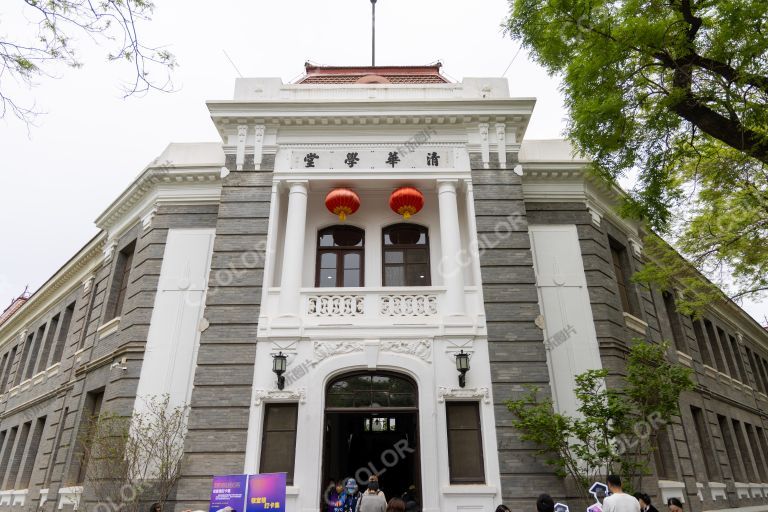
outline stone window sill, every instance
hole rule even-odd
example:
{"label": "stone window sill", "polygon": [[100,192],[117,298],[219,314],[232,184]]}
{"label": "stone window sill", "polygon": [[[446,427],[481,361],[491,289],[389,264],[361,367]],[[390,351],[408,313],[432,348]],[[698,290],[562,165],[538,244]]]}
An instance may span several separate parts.
{"label": "stone window sill", "polygon": [[689,355],[685,353],[678,350],[677,353],[678,358],[683,365],[693,368],[693,358]]}
{"label": "stone window sill", "polygon": [[116,332],[119,328],[121,317],[116,317],[111,320],[101,325],[97,330],[97,335],[98,339],[102,339]]}
{"label": "stone window sill", "polygon": [[648,324],[639,318],[629,313],[625,312],[623,313],[625,324],[628,328],[644,336],[647,334]]}
{"label": "stone window sill", "polygon": [[454,494],[463,495],[487,495],[491,496],[495,495],[497,491],[496,487],[483,484],[472,485],[468,484],[455,484],[457,485],[446,486],[442,488],[442,493],[450,495]]}

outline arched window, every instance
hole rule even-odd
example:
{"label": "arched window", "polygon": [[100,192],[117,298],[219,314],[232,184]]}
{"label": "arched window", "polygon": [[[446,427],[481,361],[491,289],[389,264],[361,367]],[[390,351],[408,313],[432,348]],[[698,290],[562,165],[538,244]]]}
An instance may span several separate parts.
{"label": "arched window", "polygon": [[415,224],[402,223],[383,228],[383,286],[431,286],[429,254],[429,244],[427,228]]}
{"label": "arched window", "polygon": [[398,408],[407,409],[416,408],[418,404],[416,385],[408,378],[402,375],[384,372],[372,373],[366,372],[342,376],[332,381],[327,388],[327,398],[326,409],[377,409]]}
{"label": "arched window", "polygon": [[364,230],[350,226],[332,226],[318,232],[316,274],[315,287],[364,287],[364,275],[363,271],[364,255]]}

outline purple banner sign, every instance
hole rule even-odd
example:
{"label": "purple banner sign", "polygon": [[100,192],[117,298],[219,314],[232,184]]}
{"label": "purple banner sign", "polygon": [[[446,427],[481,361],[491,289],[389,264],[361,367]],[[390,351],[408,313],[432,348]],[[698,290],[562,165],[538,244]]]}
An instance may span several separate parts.
{"label": "purple banner sign", "polygon": [[212,490],[211,494],[209,512],[215,512],[227,507],[236,512],[244,512],[245,506],[247,475],[230,475],[226,476],[214,476],[212,483]]}
{"label": "purple banner sign", "polygon": [[270,474],[263,474],[249,475],[248,480],[248,497],[246,507],[246,512],[260,512],[264,511],[279,512],[285,512],[286,508],[286,473],[272,473]]}

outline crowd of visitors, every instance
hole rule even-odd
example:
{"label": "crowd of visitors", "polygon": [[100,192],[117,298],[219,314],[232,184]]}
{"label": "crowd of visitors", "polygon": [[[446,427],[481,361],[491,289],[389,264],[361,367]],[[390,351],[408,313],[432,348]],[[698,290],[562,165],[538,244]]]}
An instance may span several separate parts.
{"label": "crowd of visitors", "polygon": [[[631,495],[624,492],[621,478],[617,475],[609,475],[606,480],[607,486],[599,485],[593,486],[596,503],[588,508],[586,512],[660,512],[653,504],[650,495],[644,492],[637,492]],[[536,512],[554,512],[561,510],[549,494],[541,494],[536,501]],[[667,500],[668,512],[684,512],[681,499],[672,497]],[[512,512],[508,506],[501,504],[496,508],[495,512]]]}

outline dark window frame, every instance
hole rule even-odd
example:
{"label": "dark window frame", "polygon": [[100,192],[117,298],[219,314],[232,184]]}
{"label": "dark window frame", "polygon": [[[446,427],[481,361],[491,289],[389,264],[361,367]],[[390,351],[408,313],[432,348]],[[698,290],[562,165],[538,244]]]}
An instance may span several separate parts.
{"label": "dark window frame", "polygon": [[7,367],[6,365],[2,379],[0,386],[0,393],[5,393],[8,388],[9,383],[11,383],[10,377],[13,367],[14,361],[16,357],[18,349],[18,345],[14,345],[10,350],[8,357]]}
{"label": "dark window frame", "polygon": [[19,385],[22,381],[25,370],[25,363],[29,355],[29,352],[34,341],[35,332],[31,332],[33,333],[28,334],[26,340],[23,345],[21,352],[19,355],[19,360],[16,366],[16,371],[14,376],[13,385],[14,387]]}
{"label": "dark window frame", "polygon": [[744,422],[744,427],[746,432],[747,440],[751,448],[758,475],[759,475],[760,482],[768,481],[768,463],[766,460],[766,455],[763,450],[756,432],[756,427],[749,423]]}
{"label": "dark window frame", "polygon": [[768,437],[766,437],[766,433],[765,429],[758,425],[755,425],[755,433],[762,454],[766,472],[768,472]]}
{"label": "dark window frame", "polygon": [[736,445],[739,451],[746,475],[747,480],[743,482],[758,482],[757,469],[754,458],[754,454],[748,446],[744,427],[742,422],[732,417],[731,421],[736,439]]}
{"label": "dark window frame", "polygon": [[110,321],[122,316],[122,312],[130,281],[136,248],[136,239],[129,243],[117,254],[110,294],[109,295],[108,310],[103,322]]}
{"label": "dark window frame", "polygon": [[[260,473],[281,472],[285,472],[287,485],[293,485],[296,460],[296,446],[298,419],[298,403],[294,402],[276,402],[265,404],[262,425],[262,436],[259,469]],[[276,460],[268,460],[273,454],[266,449],[270,444],[270,432],[293,432],[293,441],[291,444],[293,451],[292,455],[280,454],[275,454]],[[293,409],[293,429],[268,429],[270,412],[277,408],[288,408]]]}
{"label": "dark window frame", "polygon": [[37,362],[35,373],[38,373],[48,368],[52,347],[56,333],[60,325],[61,313],[59,312],[51,318],[48,324],[48,329],[43,343],[40,348],[39,360]]}
{"label": "dark window frame", "polygon": [[715,368],[710,350],[709,344],[706,336],[702,322],[694,317],[690,317],[694,333],[701,359],[703,364],[711,368]]}
{"label": "dark window frame", "polygon": [[768,394],[768,361],[759,354],[755,353],[755,357],[759,359],[758,364],[759,368],[762,372],[764,382],[766,386],[766,394]]}
{"label": "dark window frame", "polygon": [[4,441],[2,449],[2,455],[0,459],[0,489],[5,490],[13,487],[8,487],[9,484],[15,484],[15,482],[5,483],[8,478],[8,473],[12,459],[12,453],[17,440],[20,425],[16,425],[7,430],[7,434],[4,438]]}
{"label": "dark window frame", "polygon": [[759,357],[756,353],[751,350],[749,346],[745,346],[745,349],[750,369],[752,373],[755,387],[753,388],[759,392],[766,393],[766,388],[761,373],[758,366]]}
{"label": "dark window frame", "polygon": [[[483,448],[482,423],[480,412],[480,403],[476,401],[445,401],[448,458],[449,466],[449,480],[451,485],[478,484],[486,484],[485,463]],[[481,474],[460,477],[456,476],[456,465],[462,462],[454,459],[458,458],[459,454],[454,453],[452,446],[452,431],[475,431],[477,435],[477,444],[475,451],[480,461],[475,461],[479,466]],[[476,424],[475,428],[452,427],[451,415],[450,408],[471,407],[476,419]]]}
{"label": "dark window frame", "polygon": [[[329,287],[338,288],[351,287],[353,286],[345,286],[345,256],[349,254],[359,254],[360,266],[358,270],[358,277],[359,281],[358,285],[354,287],[365,287],[365,230],[356,226],[346,225],[332,225],[317,231],[316,246],[315,283],[315,288],[324,288]],[[321,246],[321,240],[324,235],[333,233],[337,229],[342,229],[350,231],[358,231],[361,235],[361,245],[357,246]],[[334,286],[321,286],[321,270],[322,256],[325,254],[335,254],[336,260],[336,278]]]}
{"label": "dark window frame", "polygon": [[77,436],[74,441],[77,446],[70,469],[70,473],[74,476],[74,485],[81,485],[86,479],[89,462],[88,457],[83,452],[84,448],[82,443],[91,443],[93,433],[92,429],[97,428],[104,402],[105,388],[100,388],[88,392],[85,397],[83,407],[83,411],[80,420],[80,424],[77,431]]}
{"label": "dark window frame", "polygon": [[730,344],[735,361],[736,365],[736,368],[740,375],[739,381],[743,383],[747,383],[748,381],[746,369],[744,365],[743,356],[740,345],[734,336],[727,332],[726,335]]}
{"label": "dark window frame", "polygon": [[722,373],[727,374],[729,370],[727,365],[726,356],[719,339],[715,331],[715,327],[712,321],[705,318],[703,320],[705,331],[709,340],[709,345],[712,349],[712,352],[714,356],[715,368]]}
{"label": "dark window frame", "polygon": [[679,480],[678,468],[675,462],[675,455],[672,453],[673,447],[670,437],[671,432],[665,426],[661,426],[656,435],[656,450],[654,450],[654,461],[659,479],[670,480]]}
{"label": "dark window frame", "polygon": [[49,486],[51,482],[53,473],[54,472],[60,450],[61,442],[64,429],[66,425],[66,420],[69,413],[69,407],[64,407],[59,420],[59,424],[57,425],[56,434],[52,451],[49,461],[49,466],[46,472],[43,484],[45,486]]}
{"label": "dark window frame", "polygon": [[43,436],[47,422],[47,416],[38,417],[34,422],[34,428],[31,432],[26,449],[26,454],[19,475],[18,486],[23,489],[28,488],[30,484],[32,475],[36,468],[36,464],[40,449],[40,446],[44,439]]}
{"label": "dark window frame", "polygon": [[736,359],[733,349],[728,340],[728,336],[723,328],[718,325],[715,326],[717,335],[722,347],[726,362],[726,366],[728,369],[727,374],[737,380],[742,381],[739,375]]}
{"label": "dark window frame", "polygon": [[681,316],[677,310],[677,306],[674,294],[672,291],[662,291],[662,298],[672,334],[672,340],[676,349],[681,352],[688,354],[689,352],[685,331]]}
{"label": "dark window frame", "polygon": [[611,257],[611,261],[619,294],[619,299],[623,312],[627,313],[636,317],[640,315],[638,307],[635,300],[632,296],[634,289],[631,282],[632,268],[628,253],[626,247],[614,239],[609,236],[609,245]]}
{"label": "dark window frame", "polygon": [[745,482],[745,473],[739,457],[737,443],[734,437],[736,433],[732,431],[732,425],[730,420],[724,416],[718,414],[717,417],[722,439],[723,441],[733,480],[739,482]]}
{"label": "dark window frame", "polygon": [[2,358],[2,362],[0,364],[0,394],[5,393],[5,387],[7,383],[7,376],[8,364],[10,355],[10,351],[8,351],[3,354]]}
{"label": "dark window frame", "polygon": [[695,406],[690,406],[691,413],[694,424],[694,430],[699,442],[699,447],[703,457],[705,474],[710,482],[715,481],[719,481],[720,477],[719,472],[719,465],[708,425],[707,414],[705,410]]}
{"label": "dark window frame", "polygon": [[[418,224],[401,222],[383,227],[381,233],[381,240],[382,250],[381,254],[382,276],[382,286],[387,287],[407,287],[432,286],[431,277],[431,247],[429,233],[429,229],[425,226]],[[402,227],[406,227],[410,229],[415,229],[424,235],[425,244],[386,244],[386,237],[391,231]],[[408,270],[409,264],[414,265],[426,265],[425,283],[408,284]],[[387,278],[386,269],[403,267],[403,284],[391,284],[387,283]],[[408,263],[408,251],[413,252],[417,251],[426,253],[426,261],[418,263]],[[387,252],[403,252],[403,259],[402,263],[387,263]]]}
{"label": "dark window frame", "polygon": [[62,320],[52,353],[51,358],[51,363],[55,364],[61,361],[72,324],[72,320],[74,317],[76,306],[76,302],[73,302],[66,306],[63,312]]}
{"label": "dark window frame", "polygon": [[21,465],[23,461],[32,428],[33,421],[29,420],[20,425],[20,429],[16,443],[9,463],[8,472],[6,476],[6,487],[9,489],[15,489],[21,475],[20,473],[22,469]]}

